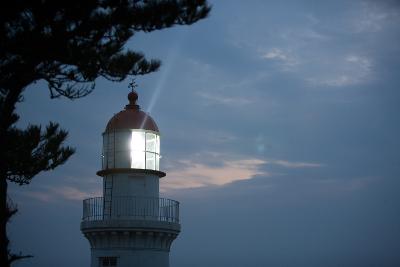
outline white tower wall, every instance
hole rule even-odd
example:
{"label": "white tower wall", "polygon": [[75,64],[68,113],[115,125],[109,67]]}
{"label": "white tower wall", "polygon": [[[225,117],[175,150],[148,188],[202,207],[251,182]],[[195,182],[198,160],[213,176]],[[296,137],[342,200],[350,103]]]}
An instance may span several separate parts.
{"label": "white tower wall", "polygon": [[104,177],[103,193],[104,197],[109,196],[119,197],[134,196],[159,198],[159,180],[160,179],[157,175],[147,174],[134,174],[136,173],[128,174],[118,174],[108,175]]}

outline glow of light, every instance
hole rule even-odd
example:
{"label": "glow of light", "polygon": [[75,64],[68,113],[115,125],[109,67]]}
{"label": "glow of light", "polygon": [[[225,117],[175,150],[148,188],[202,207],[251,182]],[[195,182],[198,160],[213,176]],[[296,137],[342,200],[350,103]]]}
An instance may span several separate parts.
{"label": "glow of light", "polygon": [[[161,65],[160,78],[158,81],[153,94],[150,100],[147,110],[148,113],[151,113],[153,108],[155,105],[161,93],[162,89],[164,89],[166,80],[169,75],[171,70],[174,65],[180,48],[182,43],[184,34],[181,34],[175,41],[175,42],[170,48],[168,52],[167,57],[164,62],[166,62],[166,64],[162,66]],[[141,124],[143,124],[141,128],[143,128],[144,122]]]}
{"label": "glow of light", "polygon": [[145,133],[143,132],[136,131],[132,131],[132,135],[130,147],[131,161],[131,168],[144,169],[145,167]]}
{"label": "glow of light", "polygon": [[146,169],[159,170],[159,136],[156,134],[143,131],[132,131],[131,135],[130,146],[130,151],[131,165],[130,163],[131,168],[140,169]]}

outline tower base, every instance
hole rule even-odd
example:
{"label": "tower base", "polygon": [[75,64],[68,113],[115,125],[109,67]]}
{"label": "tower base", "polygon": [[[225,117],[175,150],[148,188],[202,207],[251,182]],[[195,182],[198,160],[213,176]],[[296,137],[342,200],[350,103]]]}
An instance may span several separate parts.
{"label": "tower base", "polygon": [[[169,251],[146,250],[126,249],[121,249],[114,248],[110,249],[91,249],[91,267],[115,266],[122,267],[158,267],[160,266],[165,267],[169,267]],[[116,264],[111,266],[112,262]]]}
{"label": "tower base", "polygon": [[87,221],[81,223],[81,230],[89,241],[91,246],[91,267],[115,266],[122,267],[169,267],[169,253],[172,242],[176,238],[180,231],[180,225],[177,223],[153,221],[105,220],[103,221]]}

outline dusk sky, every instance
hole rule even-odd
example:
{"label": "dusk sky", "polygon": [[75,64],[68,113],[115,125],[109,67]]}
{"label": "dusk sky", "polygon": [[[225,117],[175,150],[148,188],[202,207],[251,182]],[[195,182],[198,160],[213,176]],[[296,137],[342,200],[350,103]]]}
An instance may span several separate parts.
{"label": "dusk sky", "polygon": [[[356,0],[318,1],[239,1],[210,1],[213,6],[210,17],[191,26],[180,26],[147,34],[137,33],[126,46],[141,51],[149,58],[161,59],[163,64],[159,72],[137,78],[139,99],[142,110],[149,112],[161,130],[161,169],[168,174],[161,181],[162,196],[180,201],[182,231],[171,247],[170,267],[261,267],[400,267],[400,3],[396,1],[360,1]],[[66,164],[51,172],[39,174],[28,186],[11,185],[10,196],[20,210],[9,225],[13,250],[36,256],[16,263],[17,267],[51,267],[90,266],[90,245],[79,229],[82,212],[82,199],[102,195],[102,178],[95,175],[101,167],[102,134],[109,119],[127,105],[128,82],[114,83],[99,79],[93,94],[76,101],[61,99],[50,100],[46,84],[39,82],[26,89],[24,102],[18,105],[21,127],[33,123],[46,124],[53,120],[69,131],[68,144],[77,148],[77,152]]]}

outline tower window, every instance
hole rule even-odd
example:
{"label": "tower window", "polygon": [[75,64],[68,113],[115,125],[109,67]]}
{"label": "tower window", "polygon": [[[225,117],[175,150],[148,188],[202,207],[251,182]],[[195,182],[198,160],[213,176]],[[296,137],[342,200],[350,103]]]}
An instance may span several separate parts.
{"label": "tower window", "polygon": [[99,267],[106,267],[106,266],[108,267],[117,266],[117,257],[100,257],[99,259],[100,263]]}

